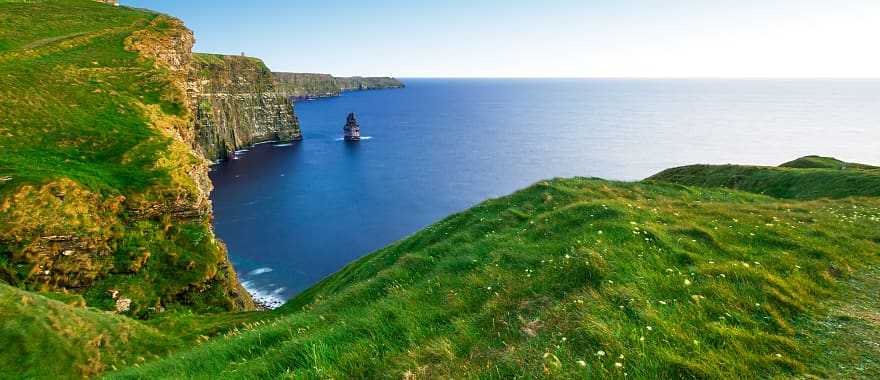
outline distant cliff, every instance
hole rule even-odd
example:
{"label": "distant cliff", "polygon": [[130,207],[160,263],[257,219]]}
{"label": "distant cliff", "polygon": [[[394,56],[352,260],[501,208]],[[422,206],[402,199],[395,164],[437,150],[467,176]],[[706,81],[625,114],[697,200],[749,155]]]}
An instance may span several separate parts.
{"label": "distant cliff", "polygon": [[402,88],[406,86],[397,79],[389,77],[334,77],[328,74],[273,72],[278,92],[294,100],[337,96],[346,91],[355,91],[379,89]]}
{"label": "distant cliff", "polygon": [[356,91],[380,89],[399,88],[404,87],[404,84],[395,78],[387,77],[362,77],[357,76],[353,77],[339,77],[335,78],[342,91]]}
{"label": "distant cliff", "polygon": [[334,77],[328,74],[294,73],[274,72],[273,75],[275,79],[278,91],[289,98],[299,99],[338,96],[341,92],[341,88]]}
{"label": "distant cliff", "polygon": [[275,140],[280,141],[293,141],[302,139],[300,127],[291,102],[285,94],[278,91],[271,72],[261,60],[249,57],[195,53],[193,57],[188,92],[194,110],[196,147],[206,158],[214,160],[227,157],[231,152],[256,143]]}

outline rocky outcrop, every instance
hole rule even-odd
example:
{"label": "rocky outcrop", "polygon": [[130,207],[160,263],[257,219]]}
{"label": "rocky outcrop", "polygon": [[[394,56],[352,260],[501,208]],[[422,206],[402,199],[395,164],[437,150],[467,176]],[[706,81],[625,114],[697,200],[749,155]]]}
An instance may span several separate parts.
{"label": "rocky outcrop", "polygon": [[242,56],[203,54],[194,54],[187,89],[195,121],[195,147],[204,157],[213,160],[226,158],[231,152],[260,142],[273,141],[287,142],[299,140],[303,137],[290,98],[277,90],[271,71],[259,59]]}
{"label": "rocky outcrop", "polygon": [[345,141],[360,141],[360,129],[354,113],[349,113],[347,117],[346,123],[343,129],[344,133],[344,137]]}
{"label": "rocky outcrop", "polygon": [[389,77],[334,77],[328,74],[297,73],[273,72],[278,93],[282,94],[294,100],[299,100],[328,97],[339,96],[342,92],[384,89],[402,88],[406,86],[397,79]]}
{"label": "rocky outcrop", "polygon": [[[213,214],[209,197],[213,186],[208,176],[209,166],[199,126],[199,106],[195,101],[202,95],[192,90],[192,78],[199,56],[191,53],[195,40],[192,32],[180,20],[165,16],[157,16],[149,27],[136,31],[126,40],[126,50],[138,52],[143,59],[152,61],[158,68],[167,70],[168,88],[163,97],[183,106],[183,110],[170,110],[178,117],[154,116],[154,126],[173,139],[167,158],[159,161],[158,166],[167,166],[173,182],[172,186],[155,186],[140,194],[134,194],[125,199],[125,223],[146,226],[157,221],[165,224],[165,239],[178,239],[182,236],[199,236],[196,243],[188,242],[184,252],[158,252],[170,257],[153,258],[151,262],[165,261],[164,271],[173,271],[173,267],[181,266],[184,272],[178,272],[176,280],[185,285],[180,288],[159,287],[150,291],[158,297],[152,310],[161,310],[165,302],[194,305],[201,309],[217,308],[229,310],[254,310],[255,305],[251,296],[240,283],[228,256],[225,244],[215,238],[211,221]],[[144,246],[133,254],[128,267],[113,269],[139,273],[147,272],[143,269],[153,253]],[[298,123],[292,113],[292,108],[288,108],[288,122],[298,134]],[[118,297],[114,296],[113,307],[118,307]],[[132,300],[126,297],[128,305],[126,309],[131,307]]]}

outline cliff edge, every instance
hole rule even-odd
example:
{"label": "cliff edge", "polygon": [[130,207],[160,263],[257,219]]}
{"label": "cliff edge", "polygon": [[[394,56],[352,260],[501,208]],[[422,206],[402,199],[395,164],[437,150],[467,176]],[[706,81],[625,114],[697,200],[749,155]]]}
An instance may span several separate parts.
{"label": "cliff edge", "polygon": [[401,81],[390,77],[335,77],[329,74],[273,72],[277,90],[281,94],[294,100],[298,100],[338,96],[343,92],[352,91],[404,88],[405,86]]}
{"label": "cliff edge", "polygon": [[[198,145],[187,88],[194,35],[179,20],[145,11],[87,1],[68,0],[32,3],[0,2],[0,13],[4,14],[3,41],[0,58],[0,147],[5,153],[0,156],[0,280],[26,290],[81,294],[89,306],[144,318],[174,306],[200,311],[248,310],[255,305],[240,285],[222,243],[215,236],[211,225],[210,182],[207,175],[209,162],[192,148]],[[49,27],[36,29],[30,26],[47,22]]]}
{"label": "cliff edge", "polygon": [[271,72],[261,60],[250,57],[196,53],[193,57],[188,85],[189,100],[193,107],[196,139],[194,147],[207,158],[214,160],[228,157],[231,152],[257,143],[269,141],[289,142],[303,139],[291,100],[278,92]]}

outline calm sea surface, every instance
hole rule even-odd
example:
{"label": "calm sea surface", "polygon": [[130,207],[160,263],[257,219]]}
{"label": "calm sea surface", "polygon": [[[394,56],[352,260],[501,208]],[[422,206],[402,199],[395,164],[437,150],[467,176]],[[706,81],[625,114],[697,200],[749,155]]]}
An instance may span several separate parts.
{"label": "calm sea surface", "polygon": [[[335,98],[296,103],[305,140],[291,146],[259,145],[216,167],[213,172],[216,233],[228,244],[232,261],[249,288],[265,297],[289,298],[357,258],[407,236],[432,223],[486,199],[504,195],[542,179],[573,176],[591,176],[622,180],[639,180],[665,168],[695,163],[747,163],[775,165],[807,154],[822,154],[852,161],[880,164],[880,81],[756,80],[445,80],[410,79],[406,89],[351,93]],[[366,140],[355,144],[339,141],[348,112],[356,112]]]}

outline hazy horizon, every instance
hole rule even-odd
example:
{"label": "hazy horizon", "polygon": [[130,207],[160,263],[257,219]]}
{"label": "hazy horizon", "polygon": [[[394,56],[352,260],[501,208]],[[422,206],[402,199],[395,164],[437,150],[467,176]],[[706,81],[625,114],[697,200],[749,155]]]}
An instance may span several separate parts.
{"label": "hazy horizon", "polygon": [[834,4],[818,0],[733,1],[667,0],[563,0],[543,2],[489,0],[474,2],[455,0],[438,3],[415,3],[398,0],[381,0],[367,3],[344,0],[312,2],[261,1],[258,6],[229,0],[212,1],[122,0],[122,4],[153,9],[181,18],[195,31],[198,51],[259,57],[274,71],[330,73],[341,76],[389,76],[419,78],[693,78],[741,79],[764,78],[805,79],[880,79],[880,51],[874,48],[876,36],[880,35],[880,2],[871,0],[850,0]]}

